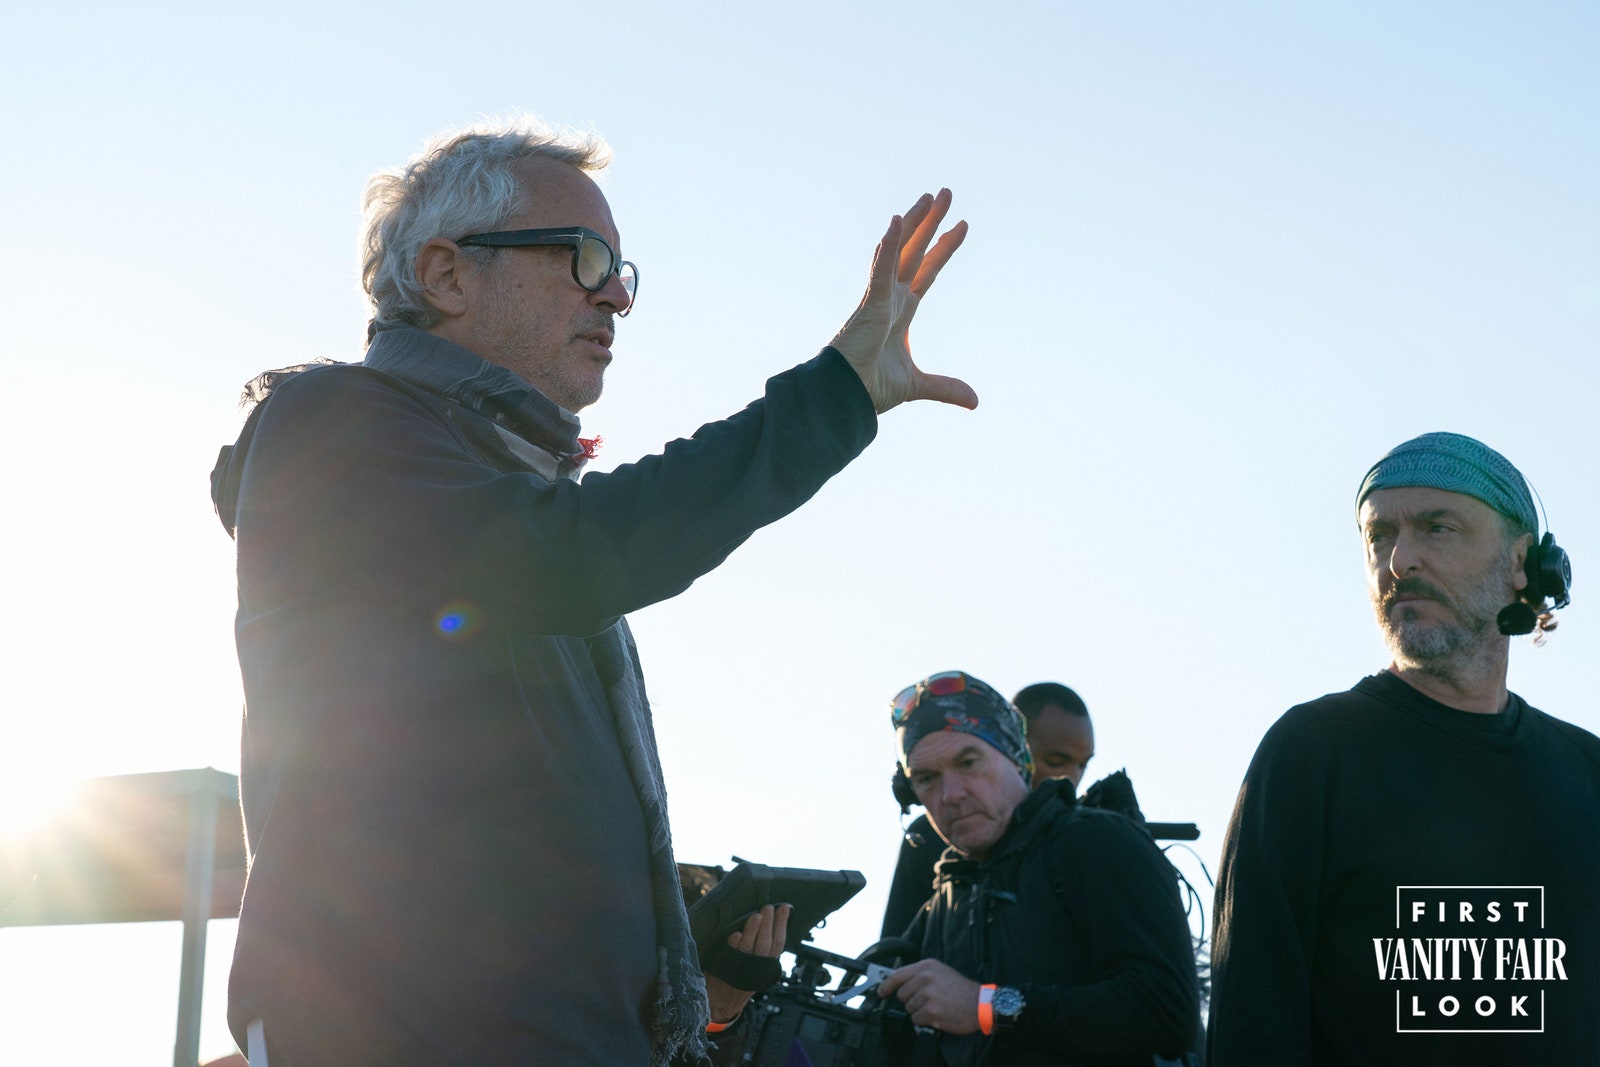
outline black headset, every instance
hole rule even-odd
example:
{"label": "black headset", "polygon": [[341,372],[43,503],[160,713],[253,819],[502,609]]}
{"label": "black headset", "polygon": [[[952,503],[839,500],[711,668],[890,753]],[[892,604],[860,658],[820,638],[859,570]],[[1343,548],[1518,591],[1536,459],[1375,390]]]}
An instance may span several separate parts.
{"label": "black headset", "polygon": [[1570,604],[1571,567],[1569,556],[1556,542],[1552,533],[1546,531],[1539,543],[1529,546],[1523,569],[1529,583],[1518,600],[1500,611],[1497,617],[1498,628],[1502,634],[1513,636],[1531,633],[1535,628],[1546,598],[1552,602],[1548,610],[1564,608]]}
{"label": "black headset", "polygon": [[894,771],[892,782],[892,788],[894,799],[899,803],[902,815],[907,815],[912,806],[920,803],[910,782],[902,767],[897,762]]}

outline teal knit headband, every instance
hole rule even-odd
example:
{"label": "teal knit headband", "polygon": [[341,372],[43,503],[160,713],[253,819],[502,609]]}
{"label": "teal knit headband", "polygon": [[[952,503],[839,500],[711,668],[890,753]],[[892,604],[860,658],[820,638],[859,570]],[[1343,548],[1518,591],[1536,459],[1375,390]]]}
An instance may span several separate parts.
{"label": "teal knit headband", "polygon": [[1499,453],[1473,438],[1449,432],[1430,432],[1396,446],[1368,470],[1355,502],[1358,519],[1362,504],[1373,491],[1386,488],[1425,487],[1460,493],[1477,499],[1516,522],[1527,533],[1537,533],[1538,527],[1534,502],[1526,482],[1518,470]]}

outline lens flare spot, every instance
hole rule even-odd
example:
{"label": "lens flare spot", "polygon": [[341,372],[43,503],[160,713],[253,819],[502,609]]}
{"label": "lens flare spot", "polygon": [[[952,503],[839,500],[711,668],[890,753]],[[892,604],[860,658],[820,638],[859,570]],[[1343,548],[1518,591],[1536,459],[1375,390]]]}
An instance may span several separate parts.
{"label": "lens flare spot", "polygon": [[449,602],[440,608],[435,618],[435,628],[438,635],[446,640],[459,641],[471,637],[481,628],[482,618],[481,610],[470,601],[458,600]]}

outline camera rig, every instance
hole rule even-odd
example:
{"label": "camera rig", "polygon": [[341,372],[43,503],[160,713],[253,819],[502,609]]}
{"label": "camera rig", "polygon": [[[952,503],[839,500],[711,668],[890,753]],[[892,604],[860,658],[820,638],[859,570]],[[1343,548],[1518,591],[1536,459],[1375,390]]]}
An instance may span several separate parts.
{"label": "camera rig", "polygon": [[680,863],[679,869],[695,940],[705,957],[761,905],[788,902],[792,908],[785,948],[795,961],[772,985],[756,993],[746,1007],[747,1027],[742,1063],[758,1067],[784,1067],[801,1062],[816,1067],[875,1067],[904,1061],[903,1047],[913,1034],[909,1019],[896,1000],[880,1001],[872,991],[897,966],[914,958],[914,945],[900,937],[877,942],[859,957],[848,957],[822,949],[810,942],[816,927],[866,885],[860,872],[768,867],[736,859],[734,870]]}
{"label": "camera rig", "polygon": [[[759,1067],[785,1067],[798,1062],[820,1067],[874,1067],[903,1062],[912,1034],[910,1019],[895,999],[880,1001],[872,990],[913,947],[899,938],[876,944],[859,958],[845,957],[805,943],[794,950],[795,964],[776,986],[756,995],[745,1011],[753,1013],[743,1062]],[[836,983],[832,982],[828,967],[840,972]]]}

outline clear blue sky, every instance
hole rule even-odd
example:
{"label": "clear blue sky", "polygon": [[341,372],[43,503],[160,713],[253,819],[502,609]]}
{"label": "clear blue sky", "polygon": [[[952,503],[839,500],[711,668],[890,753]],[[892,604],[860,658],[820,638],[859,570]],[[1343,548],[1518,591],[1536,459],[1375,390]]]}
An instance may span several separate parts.
{"label": "clear blue sky", "polygon": [[[680,859],[862,869],[870,885],[817,939],[850,954],[873,940],[897,840],[887,698],[926,673],[963,667],[1007,691],[1047,678],[1076,686],[1093,709],[1100,743],[1091,778],[1126,765],[1151,818],[1199,822],[1198,855],[1213,869],[1235,790],[1261,732],[1289,705],[1348,685],[1386,663],[1366,601],[1351,501],[1362,472],[1390,445],[1441,428],[1482,436],[1530,476],[1577,567],[1576,602],[1547,648],[1513,650],[1512,687],[1548,710],[1600,730],[1592,695],[1597,629],[1587,576],[1600,559],[1596,345],[1600,329],[1600,10],[1578,3],[1118,4],[685,4],[57,5],[6,14],[0,26],[7,331],[0,437],[8,492],[6,670],[0,673],[0,782],[10,788],[80,776],[210,765],[236,771],[240,690],[232,648],[231,546],[209,509],[205,475],[240,423],[238,388],[259,370],[320,357],[359,359],[366,314],[355,271],[361,183],[441,130],[521,108],[602,132],[617,152],[605,189],[642,282],[639,308],[621,327],[605,399],[584,417],[605,439],[601,468],[630,460],[747,403],[768,375],[815,354],[856,303],[883,222],[925,190],[948,184],[972,234],[923,307],[912,346],[925,367],[966,377],[983,399],[976,413],[927,406],[890,413],[873,447],[798,514],[765,531],[687,593],[634,618],[661,736]],[[0,930],[0,1063],[170,1064],[178,929]],[[216,922],[203,1054],[229,1052],[221,1001],[230,925]]]}

